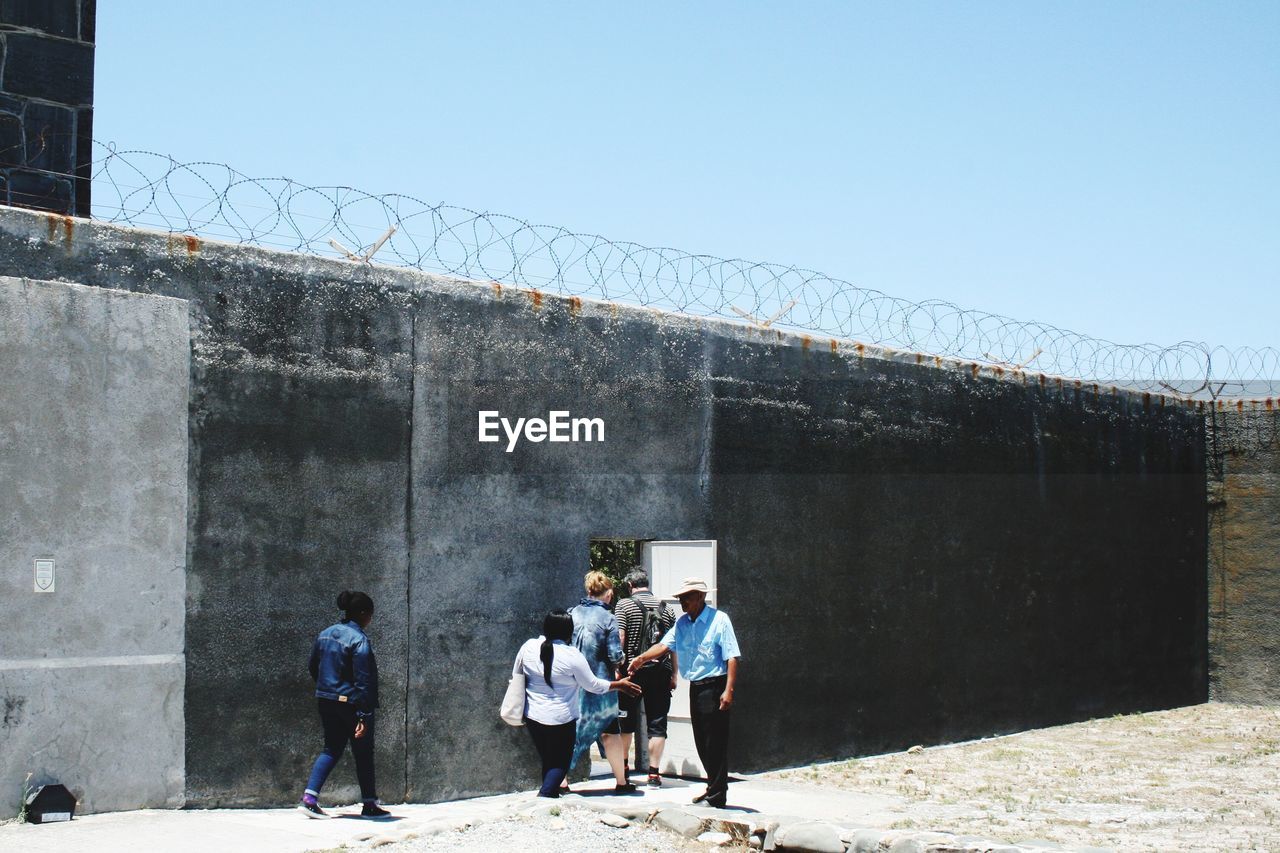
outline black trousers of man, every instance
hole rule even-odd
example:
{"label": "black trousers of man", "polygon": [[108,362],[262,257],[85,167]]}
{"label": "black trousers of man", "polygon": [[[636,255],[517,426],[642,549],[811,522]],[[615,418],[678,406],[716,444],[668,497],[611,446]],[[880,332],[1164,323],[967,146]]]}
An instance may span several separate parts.
{"label": "black trousers of man", "polygon": [[690,703],[691,719],[696,749],[707,776],[706,802],[713,807],[722,808],[726,805],[728,777],[728,749],[730,718],[730,711],[719,709],[720,700],[727,683],[727,676],[717,676],[690,683]]}

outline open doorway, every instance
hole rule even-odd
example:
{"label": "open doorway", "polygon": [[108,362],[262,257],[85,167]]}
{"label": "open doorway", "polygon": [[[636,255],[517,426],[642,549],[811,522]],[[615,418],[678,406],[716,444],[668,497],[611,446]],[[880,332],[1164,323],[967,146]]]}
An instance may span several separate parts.
{"label": "open doorway", "polygon": [[[717,599],[717,543],[713,540],[651,540],[620,538],[595,538],[590,541],[590,567],[609,576],[616,588],[615,603],[630,594],[624,578],[633,568],[642,568],[648,576],[651,591],[679,617],[681,609],[673,594],[687,576],[702,577],[714,591],[708,597],[708,603],[713,605]],[[663,775],[700,778],[705,775],[698,758],[692,732],[687,683],[678,678],[668,717],[666,746],[663,752],[660,769]],[[631,766],[643,768],[648,765],[645,722],[641,716],[637,721]]]}

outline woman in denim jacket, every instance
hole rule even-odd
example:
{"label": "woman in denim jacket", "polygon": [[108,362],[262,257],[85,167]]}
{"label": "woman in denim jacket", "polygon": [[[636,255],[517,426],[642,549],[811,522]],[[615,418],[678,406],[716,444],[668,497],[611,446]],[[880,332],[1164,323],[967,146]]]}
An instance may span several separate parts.
{"label": "woman in denim jacket", "polygon": [[314,644],[308,668],[316,684],[315,690],[325,745],[315,762],[299,808],[311,818],[328,818],[317,803],[320,790],[350,741],[363,801],[362,817],[385,817],[390,814],[377,804],[373,756],[374,713],[378,705],[378,670],[371,644],[364,630],[372,620],[375,605],[365,592],[343,590],[336,602],[344,614],[340,621],[321,632]]}
{"label": "woman in denim jacket", "polygon": [[[583,654],[596,677],[609,681],[616,679],[616,668],[623,662],[623,652],[616,620],[608,606],[613,596],[612,583],[602,572],[592,570],[583,578],[586,595],[570,612],[573,622],[572,644]],[[618,721],[619,708],[617,694],[613,692],[598,694],[583,691],[581,695],[581,714],[578,721],[573,760],[574,765],[589,751],[594,742],[603,735],[604,752],[615,777],[617,793],[635,792],[636,787],[627,780],[625,773],[625,750]]]}

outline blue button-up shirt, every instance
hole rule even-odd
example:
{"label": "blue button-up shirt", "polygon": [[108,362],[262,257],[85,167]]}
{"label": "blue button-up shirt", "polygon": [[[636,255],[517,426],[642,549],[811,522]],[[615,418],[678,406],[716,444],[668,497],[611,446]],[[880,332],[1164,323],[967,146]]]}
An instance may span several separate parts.
{"label": "blue button-up shirt", "polygon": [[727,674],[727,660],[741,656],[732,624],[728,615],[708,605],[703,608],[696,621],[690,619],[688,614],[683,614],[661,640],[661,644],[676,652],[681,676],[687,680],[696,681]]}

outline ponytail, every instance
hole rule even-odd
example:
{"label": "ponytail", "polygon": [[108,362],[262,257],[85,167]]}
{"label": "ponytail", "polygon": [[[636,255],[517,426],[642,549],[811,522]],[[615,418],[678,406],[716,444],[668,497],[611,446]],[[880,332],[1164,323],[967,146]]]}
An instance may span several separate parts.
{"label": "ponytail", "polygon": [[563,608],[550,611],[544,619],[543,628],[544,639],[540,647],[540,658],[543,664],[543,670],[544,678],[548,686],[552,686],[551,680],[552,664],[554,657],[554,641],[559,640],[567,643],[571,638],[573,630],[573,619]]}
{"label": "ponytail", "polygon": [[548,687],[552,686],[551,677],[553,658],[554,660],[554,651],[553,642],[549,639],[544,639],[540,647],[540,658],[543,664],[543,668],[544,678]]}

